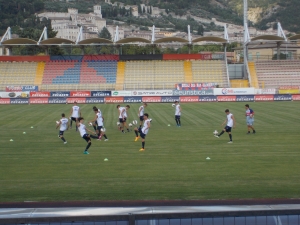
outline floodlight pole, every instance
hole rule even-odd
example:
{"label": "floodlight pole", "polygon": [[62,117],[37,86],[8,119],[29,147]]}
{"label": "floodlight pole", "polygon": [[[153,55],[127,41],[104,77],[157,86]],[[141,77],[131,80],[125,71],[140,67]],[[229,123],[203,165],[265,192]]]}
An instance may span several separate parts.
{"label": "floodlight pole", "polygon": [[119,35],[118,26],[116,26],[116,29],[114,38],[114,42],[115,44],[118,40],[119,42]]}
{"label": "floodlight pole", "polygon": [[155,40],[155,27],[153,24],[152,29],[152,33],[151,44],[154,44]]}
{"label": "floodlight pole", "polygon": [[280,37],[284,38],[286,42],[287,40],[286,35],[285,35],[280,22],[278,22],[277,25],[277,35]]}
{"label": "floodlight pole", "polygon": [[48,39],[47,28],[46,26],[45,26],[41,35],[38,42],[37,41],[37,45],[39,45],[43,37],[45,41],[46,40]]}
{"label": "floodlight pole", "polygon": [[244,41],[243,45],[244,55],[244,75],[248,75],[247,76],[250,82],[250,78],[251,79],[249,74],[248,73],[248,63],[247,58],[248,56],[247,45],[250,40],[250,37],[248,29],[248,0],[244,0]]}
{"label": "floodlight pole", "polygon": [[83,26],[81,26],[77,37],[76,42],[75,44],[78,45],[78,41],[79,42],[83,40]]}
{"label": "floodlight pole", "polygon": [[0,42],[0,46],[6,37],[7,40],[11,39],[11,29],[12,28],[8,27]]}
{"label": "floodlight pole", "polygon": [[187,28],[188,28],[188,41],[190,45],[192,43],[191,39],[190,26],[189,24]]}

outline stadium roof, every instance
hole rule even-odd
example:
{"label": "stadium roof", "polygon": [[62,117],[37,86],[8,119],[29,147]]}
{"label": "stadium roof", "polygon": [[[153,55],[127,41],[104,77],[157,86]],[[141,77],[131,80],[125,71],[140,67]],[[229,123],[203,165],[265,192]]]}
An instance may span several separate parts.
{"label": "stadium roof", "polygon": [[51,38],[44,40],[40,42],[40,45],[53,45],[68,44],[74,44],[74,42],[70,40],[61,38]]}
{"label": "stadium roof", "polygon": [[300,40],[300,34],[297,34],[289,38],[289,40]]}
{"label": "stadium roof", "polygon": [[25,38],[12,38],[14,39],[9,39],[2,42],[1,44],[4,45],[37,45],[37,41],[31,39]]}
{"label": "stadium roof", "polygon": [[79,45],[83,45],[96,44],[102,44],[104,43],[108,44],[108,43],[112,44],[113,42],[110,40],[102,38],[89,38],[91,39],[86,39],[79,42],[78,43]]}
{"label": "stadium roof", "polygon": [[116,42],[116,43],[121,44],[136,42],[150,43],[152,42],[148,40],[143,38],[134,37],[130,37],[128,38],[122,39]]}
{"label": "stadium roof", "polygon": [[223,38],[212,36],[207,36],[203,37],[197,38],[192,41],[194,43],[205,41],[217,42],[222,43],[227,43],[227,40]]}
{"label": "stadium roof", "polygon": [[256,37],[251,39],[251,41],[261,40],[272,41],[282,41],[286,40],[282,37],[281,37],[274,35],[260,35],[262,36],[258,36]]}
{"label": "stadium roof", "polygon": [[168,37],[166,38],[162,38],[155,41],[154,42],[154,43],[158,43],[173,42],[179,42],[186,43],[189,41],[187,40],[182,38],[176,37]]}

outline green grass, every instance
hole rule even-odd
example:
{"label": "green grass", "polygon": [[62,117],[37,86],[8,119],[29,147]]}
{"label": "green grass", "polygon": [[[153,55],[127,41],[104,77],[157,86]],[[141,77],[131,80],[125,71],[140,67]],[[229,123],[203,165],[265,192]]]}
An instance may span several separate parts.
{"label": "green grass", "polygon": [[[118,113],[115,105],[99,105],[103,113],[109,141],[107,142],[93,140],[89,155],[82,154],[86,143],[74,129],[64,133],[69,144],[65,145],[57,136],[58,132],[55,128],[55,121],[60,119],[61,112],[69,113],[71,105],[16,105],[0,106],[1,117],[0,124],[0,201],[26,201],[115,200],[218,199],[284,198],[299,198],[300,172],[299,155],[300,157],[299,118],[300,102],[264,102],[249,104],[256,111],[255,124],[257,135],[246,135],[246,129],[243,103],[208,103],[182,104],[182,128],[174,127],[174,109],[170,104],[150,104],[146,110],[154,121],[146,139],[146,152],[138,152],[141,146],[141,142],[134,142],[134,132],[123,134],[118,131],[116,125]],[[220,130],[225,117],[224,109],[229,108],[236,118],[238,126],[233,131],[233,144],[227,144],[229,135],[225,134],[219,139],[214,138],[212,132],[216,129]],[[83,116],[88,120],[93,119],[92,105],[81,105]],[[137,119],[138,104],[131,104],[129,120]],[[212,160],[205,160],[209,156]],[[10,142],[11,137],[15,142]],[[108,158],[108,162],[103,161]]]}

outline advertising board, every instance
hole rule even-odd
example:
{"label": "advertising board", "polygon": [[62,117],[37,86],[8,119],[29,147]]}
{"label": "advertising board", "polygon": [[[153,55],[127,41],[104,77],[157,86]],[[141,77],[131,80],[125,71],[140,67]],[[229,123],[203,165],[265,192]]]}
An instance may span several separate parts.
{"label": "advertising board", "polygon": [[124,99],[123,97],[105,97],[105,103],[123,103]]}
{"label": "advertising board", "polygon": [[29,104],[29,99],[27,98],[14,98],[10,99],[10,104]]}
{"label": "advertising board", "polygon": [[53,98],[48,98],[48,104],[66,104],[67,102],[67,98],[59,97],[56,98],[52,97]]}
{"label": "advertising board", "polygon": [[86,103],[86,98],[74,98],[70,97],[68,98],[67,99],[67,103],[70,104],[70,103],[73,104],[75,102],[79,103],[77,104],[82,104]]}
{"label": "advertising board", "polygon": [[142,101],[147,103],[150,102],[161,102],[161,97],[142,97]]}
{"label": "advertising board", "polygon": [[274,101],[291,101],[292,99],[292,95],[288,94],[275,94],[274,97]]}
{"label": "advertising board", "polygon": [[235,102],[237,97],[238,96],[231,95],[227,95],[229,96],[217,96],[217,101],[220,102]]}
{"label": "advertising board", "polygon": [[50,97],[50,92],[46,91],[42,91],[38,92],[30,92],[30,97]]}
{"label": "advertising board", "polygon": [[180,102],[198,102],[199,100],[199,96],[180,96]]}
{"label": "advertising board", "polygon": [[295,101],[300,101],[300,94],[296,95],[292,95],[292,100]]}
{"label": "advertising board", "polygon": [[30,104],[48,104],[48,98],[30,98],[29,101]]}
{"label": "advertising board", "polygon": [[124,99],[124,103],[138,103],[142,102],[142,97],[140,96],[133,97],[125,96]]}
{"label": "advertising board", "polygon": [[18,92],[27,91],[38,91],[38,86],[6,86],[5,91],[7,92],[11,92],[20,91]]}
{"label": "advertising board", "polygon": [[254,95],[239,95],[237,96],[236,97],[236,101],[239,102],[253,102],[254,100]]}
{"label": "advertising board", "polygon": [[70,97],[70,92],[68,91],[52,91],[51,93],[50,91],[50,96],[53,97]]}
{"label": "advertising board", "polygon": [[91,91],[91,97],[102,97],[111,96],[111,91]]}
{"label": "advertising board", "polygon": [[0,98],[27,98],[29,97],[29,93],[31,92],[0,92]]}
{"label": "advertising board", "polygon": [[88,97],[90,98],[86,98],[86,103],[89,104],[101,104],[105,102],[105,101],[104,97]]}
{"label": "advertising board", "polygon": [[254,97],[255,99],[253,100],[258,101],[274,101],[274,95],[255,95]]}
{"label": "advertising board", "polygon": [[0,98],[0,104],[10,104],[10,99],[8,98]]}
{"label": "advertising board", "polygon": [[255,93],[255,89],[253,88],[215,88],[212,90],[214,90],[213,94],[218,96],[219,95],[254,95]]}
{"label": "advertising board", "polygon": [[111,91],[111,96],[132,96],[132,92],[130,91]]}
{"label": "advertising board", "polygon": [[70,93],[70,97],[90,97],[91,96],[91,92],[89,91],[71,91]]}
{"label": "advertising board", "polygon": [[199,96],[199,102],[217,102],[217,96],[211,95],[207,96]]}
{"label": "advertising board", "polygon": [[198,90],[207,89],[211,89],[216,87],[217,83],[180,83],[175,85],[176,90]]}
{"label": "advertising board", "polygon": [[179,101],[180,99],[180,97],[178,96],[162,96],[161,98],[161,102],[170,102],[174,103],[175,101]]}
{"label": "advertising board", "polygon": [[214,89],[204,89],[206,90],[202,89],[204,90],[173,90],[173,95],[176,96],[183,96],[188,95],[186,96],[197,95],[213,95],[214,93]]}
{"label": "advertising board", "polygon": [[135,90],[137,91],[132,91],[132,96],[172,96],[173,94],[173,90]]}

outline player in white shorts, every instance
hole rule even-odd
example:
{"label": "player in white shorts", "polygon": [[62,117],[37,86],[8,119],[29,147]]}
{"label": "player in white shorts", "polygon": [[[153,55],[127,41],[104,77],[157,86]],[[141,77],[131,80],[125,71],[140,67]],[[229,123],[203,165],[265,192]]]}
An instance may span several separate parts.
{"label": "player in white shorts", "polygon": [[224,132],[227,132],[229,135],[230,141],[227,143],[233,143],[232,138],[231,129],[234,128],[235,128],[235,119],[233,115],[229,111],[229,109],[226,109],[225,112],[227,116],[226,115],[226,120],[223,122],[221,126],[224,126],[225,122],[226,124],[226,125],[222,131],[219,135],[215,135],[215,137],[219,138]]}
{"label": "player in white shorts", "polygon": [[102,136],[104,136],[106,142],[107,140],[108,142],[108,139],[106,135],[104,129],[103,131],[104,127],[104,119],[100,110],[95,107],[94,109],[95,115],[94,120],[91,121],[91,123],[93,123],[97,124],[97,128],[96,131],[98,135],[98,140],[101,140]]}
{"label": "player in white shorts", "polygon": [[[77,124],[79,116],[80,118],[81,116],[80,108],[81,107],[77,106],[77,102],[75,100],[74,105],[73,107],[72,105],[71,112],[70,118],[71,122],[70,128],[72,128],[72,123],[74,120],[76,125]],[[77,125],[76,127],[76,132],[77,130]]]}
{"label": "player in white shorts", "polygon": [[145,138],[149,131],[151,125],[150,124],[150,119],[148,119],[149,116],[146,112],[143,117],[144,117],[143,127],[137,128],[134,129],[136,136],[135,140],[136,142],[139,138],[139,134],[142,139],[142,148],[138,151],[144,151],[145,149]]}
{"label": "player in white shorts", "polygon": [[177,126],[177,127],[181,127],[181,119],[180,121],[181,113],[181,106],[180,106],[178,101],[175,101],[175,119]]}
{"label": "player in white shorts", "polygon": [[127,117],[127,112],[130,108],[129,104],[128,106],[127,104],[126,107],[122,107],[119,105],[117,105],[117,107],[119,114],[119,118],[120,126],[119,128],[123,134],[124,133],[125,133],[124,129],[127,128],[128,133],[130,131],[126,123]]}
{"label": "player in white shorts", "polygon": [[62,117],[56,127],[56,130],[59,126],[60,127],[59,136],[59,138],[65,143],[63,144],[67,144],[67,142],[64,137],[63,134],[64,136],[64,131],[68,130],[69,128],[69,123],[67,118],[65,118],[65,114],[63,112],[61,116],[62,116]]}
{"label": "player in white shorts", "polygon": [[141,129],[144,119],[144,111],[146,106],[147,108],[147,103],[143,103],[142,106],[139,107],[139,110],[138,115],[140,119],[140,126],[139,126]]}
{"label": "player in white shorts", "polygon": [[90,148],[91,144],[91,138],[96,139],[99,137],[97,136],[91,135],[86,132],[89,132],[94,133],[91,130],[87,129],[85,125],[83,124],[84,120],[84,118],[80,117],[78,119],[77,126],[81,136],[88,144],[86,147],[85,151],[84,149],[84,154],[89,154],[88,149]]}

